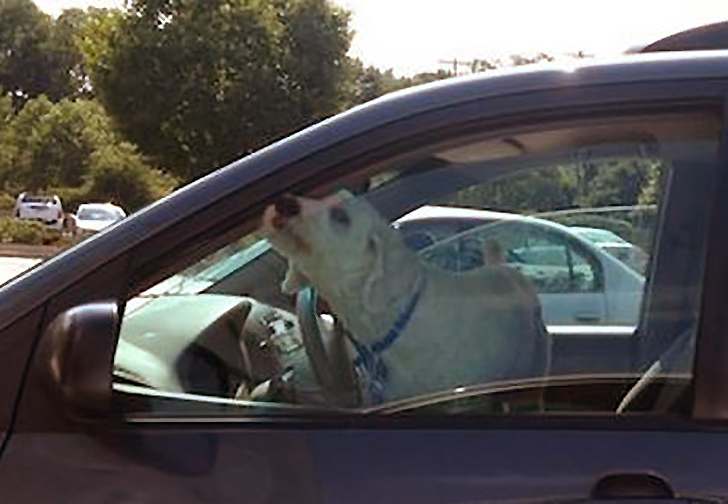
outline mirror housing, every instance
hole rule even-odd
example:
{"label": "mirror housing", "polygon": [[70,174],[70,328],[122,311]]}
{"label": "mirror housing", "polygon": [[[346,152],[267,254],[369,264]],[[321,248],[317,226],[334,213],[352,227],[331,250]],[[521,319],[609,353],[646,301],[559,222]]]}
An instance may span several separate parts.
{"label": "mirror housing", "polygon": [[112,374],[115,349],[120,327],[119,309],[115,301],[81,305],[60,313],[46,329],[42,337],[39,350],[40,354],[39,364],[44,381],[53,397],[64,411],[71,416],[85,418],[96,418],[108,416],[112,391]]}

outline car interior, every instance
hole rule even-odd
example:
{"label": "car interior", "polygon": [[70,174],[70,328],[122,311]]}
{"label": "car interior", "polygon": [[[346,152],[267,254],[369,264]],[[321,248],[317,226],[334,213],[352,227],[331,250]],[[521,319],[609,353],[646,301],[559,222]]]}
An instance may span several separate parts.
{"label": "car interior", "polygon": [[[285,294],[279,289],[288,269],[286,260],[255,234],[243,236],[207,258],[127,301],[114,366],[114,388],[135,416],[174,414],[175,408],[193,408],[222,415],[371,414],[407,415],[600,414],[647,414],[657,411],[679,414],[689,410],[691,402],[691,365],[701,278],[704,229],[694,223],[707,223],[706,209],[689,203],[691,198],[708,190],[710,165],[715,156],[720,119],[710,122],[703,113],[688,112],[589,120],[544,131],[521,130],[492,139],[477,134],[438,146],[438,150],[375,172],[359,174],[355,187],[368,187],[355,196],[364,199],[390,222],[426,204],[440,204],[460,191],[542,167],[574,163],[596,163],[627,158],[668,160],[671,167],[659,206],[659,222],[670,222],[670,226],[657,226],[641,309],[642,315],[633,327],[574,327],[555,329],[550,336],[550,374],[512,382],[474,384],[371,407],[361,403],[346,351],[330,343],[347,331],[312,290],[304,296]],[[402,238],[411,249],[431,250],[442,238],[436,230],[420,230]],[[461,243],[460,252],[472,260],[462,271],[483,265],[482,244],[474,243],[471,250]],[[317,350],[333,371],[326,379],[312,362]],[[707,176],[691,177],[692,170],[704,170]]]}

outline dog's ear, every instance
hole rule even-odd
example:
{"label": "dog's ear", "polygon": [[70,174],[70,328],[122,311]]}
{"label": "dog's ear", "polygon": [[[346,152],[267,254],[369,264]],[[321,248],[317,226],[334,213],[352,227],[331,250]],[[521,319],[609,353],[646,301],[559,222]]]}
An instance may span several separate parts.
{"label": "dog's ear", "polygon": [[371,233],[367,245],[367,252],[372,254],[372,259],[371,266],[363,283],[362,293],[364,306],[370,312],[375,311],[375,307],[382,303],[377,297],[376,286],[380,279],[384,277],[384,259],[385,249],[382,237],[375,233]]}
{"label": "dog's ear", "polygon": [[286,276],[281,285],[281,291],[285,294],[294,294],[304,288],[309,286],[308,278],[296,268],[292,261],[289,260],[289,265]]}
{"label": "dog's ear", "polygon": [[345,202],[350,201],[355,199],[355,195],[349,190],[347,189],[339,189],[336,194],[342,202]]}

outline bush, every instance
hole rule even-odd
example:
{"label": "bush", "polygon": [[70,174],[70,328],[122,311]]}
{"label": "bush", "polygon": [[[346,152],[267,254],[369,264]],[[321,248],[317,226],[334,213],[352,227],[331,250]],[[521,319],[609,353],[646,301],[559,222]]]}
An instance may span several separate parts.
{"label": "bush", "polygon": [[75,213],[80,204],[88,202],[88,195],[87,197],[88,188],[84,186],[80,187],[63,187],[51,188],[51,193],[58,195],[61,200],[65,212]]}
{"label": "bush", "polygon": [[34,245],[46,245],[65,246],[69,244],[72,239],[63,235],[62,231],[49,228],[37,221],[23,220],[11,217],[0,217],[0,242],[5,243],[10,243]]}
{"label": "bush", "polygon": [[0,215],[11,215],[15,204],[16,198],[6,192],[0,192]]}
{"label": "bush", "polygon": [[43,244],[43,238],[45,230],[45,226],[38,222],[28,221],[24,221],[13,218],[0,218],[0,240],[4,243],[19,243],[37,245]]}

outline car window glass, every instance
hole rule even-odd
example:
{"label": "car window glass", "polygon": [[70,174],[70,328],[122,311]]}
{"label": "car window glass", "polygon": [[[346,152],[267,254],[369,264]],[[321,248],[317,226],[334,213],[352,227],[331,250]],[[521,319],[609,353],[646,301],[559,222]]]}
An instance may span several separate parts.
{"label": "car window glass", "polygon": [[[128,301],[115,362],[116,390],[136,394],[192,394],[182,412],[194,413],[197,402],[221,401],[239,415],[297,414],[327,410],[390,414],[512,414],[680,410],[687,404],[699,289],[704,228],[680,233],[681,256],[677,255],[675,230],[669,226],[676,215],[702,216],[693,196],[700,183],[708,184],[716,148],[715,129],[675,131],[658,145],[644,143],[643,135],[571,146],[569,129],[523,134],[519,141],[535,150],[504,157],[489,154],[500,139],[473,139],[364,174],[366,191],[338,188],[321,195],[289,194],[267,203],[260,228]],[[642,375],[663,357],[662,366],[645,390],[622,404]],[[638,118],[635,123],[646,129],[663,127],[660,119]],[[542,137],[565,139],[543,149]],[[606,235],[619,237],[613,241],[600,240]],[[687,177],[699,170],[705,177]]]}
{"label": "car window glass", "polygon": [[[592,292],[601,287],[600,277],[601,269],[598,259],[579,249],[565,239],[569,234],[560,236],[558,231],[568,234],[568,230],[552,229],[548,223],[534,219],[523,219],[522,222],[506,221],[495,224],[485,223],[454,234],[437,242],[433,240],[426,246],[421,246],[421,236],[427,236],[423,230],[408,231],[415,221],[407,220],[397,225],[404,235],[405,243],[430,262],[446,270],[461,272],[483,267],[486,262],[500,261],[521,273],[528,278],[539,293]],[[450,207],[431,207],[430,212],[448,212]]]}
{"label": "car window glass", "polygon": [[108,220],[113,219],[117,216],[115,214],[109,211],[101,209],[83,209],[78,212],[78,217],[82,219],[97,220]]}

